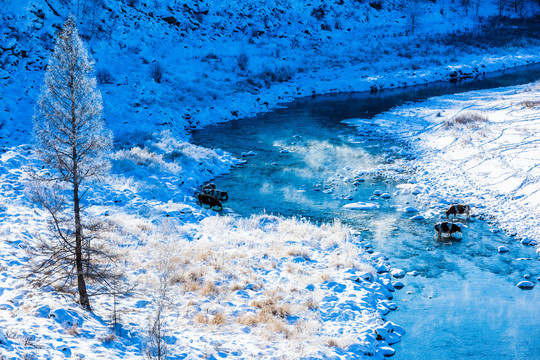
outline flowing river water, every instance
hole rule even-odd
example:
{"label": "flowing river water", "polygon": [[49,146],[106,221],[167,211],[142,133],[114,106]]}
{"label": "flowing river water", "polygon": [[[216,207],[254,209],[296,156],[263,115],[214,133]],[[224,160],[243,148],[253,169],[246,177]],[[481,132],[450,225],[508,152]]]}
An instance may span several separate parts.
{"label": "flowing river water", "polygon": [[[356,169],[375,169],[380,165],[403,160],[395,150],[403,145],[400,141],[371,130],[369,123],[360,129],[346,125],[341,121],[352,118],[368,119],[395,106],[440,95],[528,83],[540,79],[540,65],[515,69],[456,84],[439,83],[385,91],[376,94],[362,93],[327,95],[301,99],[271,113],[207,127],[192,134],[193,143],[207,147],[220,148],[246,160],[245,164],[214,180],[218,187],[230,193],[226,207],[243,216],[265,212],[328,222],[337,219],[348,224],[372,244],[376,251],[386,254],[394,266],[409,272],[416,271],[418,276],[408,275],[401,280],[406,286],[393,294],[399,309],[387,315],[388,319],[404,327],[407,332],[400,343],[393,345],[397,352],[394,359],[540,359],[540,284],[527,292],[514,286],[528,273],[535,284],[540,276],[540,262],[534,248],[525,246],[481,220],[463,221],[467,226],[460,241],[438,242],[434,234],[433,225],[442,220],[436,215],[423,221],[410,220],[412,215],[400,210],[408,206],[417,206],[413,195],[393,196],[389,199],[368,200],[376,189],[392,194],[403,186],[403,182],[393,180],[378,172],[368,172],[362,175],[364,181],[353,185]],[[343,208],[349,202],[369,202],[379,204],[379,209],[362,211]],[[502,255],[496,250],[502,243],[511,249]]]}

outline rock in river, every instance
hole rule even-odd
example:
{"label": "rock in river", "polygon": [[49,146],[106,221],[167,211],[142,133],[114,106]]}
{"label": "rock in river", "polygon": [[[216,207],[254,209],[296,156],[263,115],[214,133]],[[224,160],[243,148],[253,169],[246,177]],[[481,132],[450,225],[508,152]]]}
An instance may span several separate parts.
{"label": "rock in river", "polygon": [[530,281],[520,281],[516,286],[521,289],[530,289],[534,288],[534,283]]}
{"label": "rock in river", "polygon": [[350,203],[343,206],[345,208],[353,210],[369,210],[376,209],[379,207],[378,205],[373,203],[358,202],[356,203]]}
{"label": "rock in river", "polygon": [[499,246],[498,248],[498,252],[501,253],[509,252],[510,250],[509,248],[503,245],[504,246]]}
{"label": "rock in river", "polygon": [[390,273],[394,278],[403,278],[405,275],[405,271],[401,269],[399,269],[395,268],[391,270]]}

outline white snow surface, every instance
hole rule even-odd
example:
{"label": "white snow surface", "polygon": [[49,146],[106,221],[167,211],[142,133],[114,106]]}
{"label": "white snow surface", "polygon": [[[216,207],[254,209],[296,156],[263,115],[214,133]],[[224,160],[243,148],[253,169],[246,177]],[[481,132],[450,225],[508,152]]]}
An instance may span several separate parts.
{"label": "white snow surface", "polygon": [[[210,2],[189,1],[123,1],[83,2],[53,0],[9,1],[3,1],[0,16],[0,187],[0,354],[8,359],[57,358],[143,359],[149,323],[155,314],[159,281],[168,284],[164,323],[170,358],[299,358],[382,359],[404,332],[399,326],[385,321],[384,315],[394,308],[388,288],[390,274],[377,274],[373,268],[392,268],[384,257],[369,255],[341,223],[315,226],[304,221],[261,215],[246,219],[215,215],[212,211],[199,208],[193,196],[198,187],[242,161],[222,152],[191,145],[186,129],[269,111],[294,98],[320,93],[382,89],[448,79],[451,74],[477,74],[540,61],[540,43],[508,43],[504,47],[460,48],[437,41],[437,37],[456,31],[474,33],[476,25],[473,15],[450,5],[452,1],[426,2],[413,36],[408,30],[407,19],[398,0],[385,0],[380,11],[365,2],[276,1]],[[132,292],[116,300],[122,331],[112,335],[110,318],[114,303],[110,295],[91,298],[95,313],[84,313],[70,295],[52,288],[29,286],[28,249],[48,233],[47,214],[30,202],[26,189],[29,165],[33,160],[30,144],[31,119],[56,31],[70,12],[79,15],[81,32],[96,62],[97,73],[110,72],[110,78],[101,85],[107,123],[114,133],[113,172],[86,196],[87,214],[105,219],[114,228],[107,245],[123,252],[123,268],[128,285],[136,285]],[[507,221],[500,224],[525,236],[538,237],[533,226],[538,215],[536,132],[538,123],[535,110],[517,104],[537,94],[522,87],[467,95],[448,101],[432,99],[449,120],[461,103],[476,100],[477,111],[487,111],[488,122],[467,132],[473,142],[481,142],[486,161],[461,156],[473,153],[451,154],[450,164],[467,163],[467,172],[479,185],[460,192],[466,180],[445,174],[442,180],[427,178],[444,172],[439,159],[418,157],[418,183],[431,185],[418,195],[432,202],[441,194],[447,199],[466,201]],[[394,122],[415,111],[424,114],[405,135],[419,137],[418,152],[427,150],[434,155],[446,154],[444,141],[468,148],[460,128],[444,129],[425,102],[424,110],[411,108],[379,118]],[[157,62],[163,67],[163,79],[158,84],[149,73]],[[480,9],[482,16],[496,12],[491,1]],[[322,4],[325,16],[319,20],[312,11]],[[472,169],[474,164],[486,174],[496,176],[493,181]],[[509,163],[497,172],[492,164]]]}
{"label": "white snow surface", "polygon": [[[534,84],[491,90],[477,91],[432,98],[420,103],[405,105],[375,117],[373,121],[383,131],[392,133],[408,142],[416,159],[406,165],[414,169],[414,175],[409,181],[415,189],[420,202],[434,208],[444,209],[453,203],[471,204],[473,213],[484,216],[511,234],[523,239],[540,241],[540,84]],[[357,123],[360,129],[365,119],[347,120],[351,125]]]}

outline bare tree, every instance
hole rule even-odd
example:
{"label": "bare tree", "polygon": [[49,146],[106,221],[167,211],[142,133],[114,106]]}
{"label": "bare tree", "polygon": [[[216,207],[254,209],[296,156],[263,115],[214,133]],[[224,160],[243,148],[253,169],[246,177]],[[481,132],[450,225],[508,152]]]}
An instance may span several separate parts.
{"label": "bare tree", "polygon": [[467,15],[470,7],[471,7],[472,3],[472,0],[460,0],[459,3],[461,7],[465,10],[465,14]]}
{"label": "bare tree", "polygon": [[421,15],[421,11],[422,11],[420,7],[419,0],[403,0],[402,4],[404,12],[407,17],[407,31],[414,35],[415,30],[418,24],[419,19]]}
{"label": "bare tree", "polygon": [[496,7],[497,5],[498,12],[498,16],[501,17],[502,17],[504,11],[507,4],[507,0],[494,0]]}
{"label": "bare tree", "polygon": [[145,353],[148,360],[163,360],[166,358],[168,351],[167,345],[165,341],[166,331],[166,323],[165,319],[166,311],[166,307],[168,299],[169,286],[171,275],[173,271],[173,267],[171,262],[170,253],[165,253],[159,262],[157,270],[159,277],[158,289],[155,300],[155,312],[149,322],[148,336],[145,346]]}
{"label": "bare tree", "polygon": [[108,258],[109,256],[103,246],[95,246],[100,228],[100,224],[84,221],[81,202],[88,191],[100,177],[108,171],[110,167],[105,155],[112,148],[112,135],[106,128],[102,115],[102,100],[93,75],[93,65],[78,34],[74,18],[70,17],[65,23],[58,37],[54,51],[49,60],[44,84],[35,110],[33,134],[34,152],[43,163],[48,172],[35,173],[36,185],[35,200],[51,214],[54,237],[41,248],[45,259],[38,264],[39,276],[48,276],[49,282],[62,281],[69,283],[76,278],[80,305],[91,311],[86,279],[106,279],[107,266],[103,264],[92,264],[93,257]]}

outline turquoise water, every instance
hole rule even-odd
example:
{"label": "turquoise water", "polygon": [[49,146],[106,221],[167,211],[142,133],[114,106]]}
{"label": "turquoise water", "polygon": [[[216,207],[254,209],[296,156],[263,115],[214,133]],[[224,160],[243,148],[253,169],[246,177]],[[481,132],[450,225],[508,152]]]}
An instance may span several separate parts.
{"label": "turquoise water", "polygon": [[[408,330],[401,343],[393,345],[397,352],[394,359],[540,359],[540,285],[529,291],[522,291],[515,286],[527,273],[535,283],[540,274],[540,262],[533,248],[524,246],[481,220],[463,221],[467,227],[460,241],[437,242],[432,226],[441,219],[437,214],[423,221],[410,221],[412,215],[399,210],[407,206],[417,206],[412,195],[393,196],[389,199],[368,200],[376,189],[392,194],[402,185],[377,169],[379,165],[407,159],[405,144],[371,127],[368,121],[361,130],[345,125],[342,120],[350,118],[370,118],[397,105],[437,95],[531,82],[540,78],[540,65],[457,84],[441,83],[383,92],[375,95],[362,93],[321,96],[299,100],[271,113],[212,126],[194,132],[192,138],[196,144],[225,150],[239,157],[250,151],[257,154],[243,157],[247,162],[213,181],[230,194],[226,207],[244,216],[264,212],[309,218],[316,222],[327,222],[339,218],[372,243],[376,251],[386,253],[395,267],[418,272],[418,276],[407,275],[402,281],[406,286],[394,294],[394,300],[400,308],[387,316]],[[362,211],[343,209],[344,204],[361,201],[379,204],[379,209]],[[511,249],[509,253],[499,254],[496,248],[503,243]],[[355,169],[367,170],[359,176]],[[361,177],[363,182],[353,182]]]}

